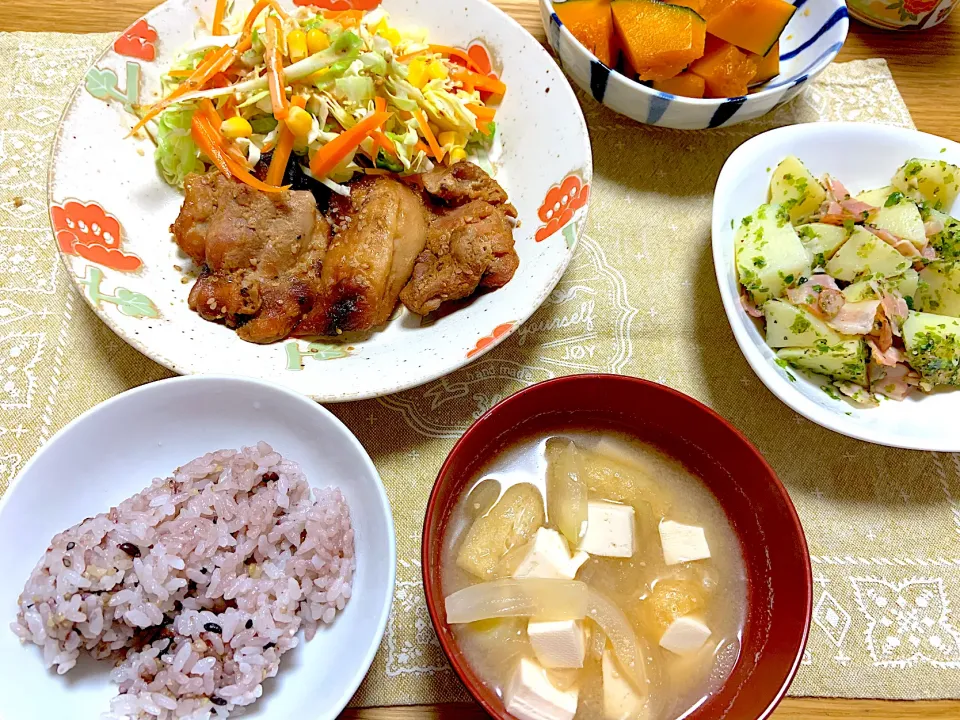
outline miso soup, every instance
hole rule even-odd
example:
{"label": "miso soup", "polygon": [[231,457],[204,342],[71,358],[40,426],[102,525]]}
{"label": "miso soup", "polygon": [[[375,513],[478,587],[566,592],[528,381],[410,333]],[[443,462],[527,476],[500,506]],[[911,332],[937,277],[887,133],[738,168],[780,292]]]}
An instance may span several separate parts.
{"label": "miso soup", "polygon": [[678,720],[700,705],[725,682],[738,658],[745,615],[746,575],[738,540],[717,500],[692,472],[651,446],[617,433],[584,430],[529,438],[494,457],[482,468],[457,506],[445,532],[441,574],[447,617],[467,662],[519,720]]}

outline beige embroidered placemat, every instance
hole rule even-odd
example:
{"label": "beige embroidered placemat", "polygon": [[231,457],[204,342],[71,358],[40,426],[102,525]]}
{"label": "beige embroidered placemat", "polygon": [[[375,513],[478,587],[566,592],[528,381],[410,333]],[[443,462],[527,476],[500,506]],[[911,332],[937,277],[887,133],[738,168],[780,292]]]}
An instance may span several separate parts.
{"label": "beige embroidered placemat", "polygon": [[[354,703],[360,705],[429,703],[465,699],[464,691],[446,665],[426,614],[420,580],[419,543],[425,501],[438,467],[457,436],[488,407],[527,384],[578,371],[625,372],[670,385],[711,405],[755,442],[787,484],[807,530],[816,581],[814,627],[792,694],[892,698],[960,698],[960,551],[960,457],[890,450],[843,438],[803,420],[772,396],[749,370],[728,328],[715,282],[710,245],[711,199],[715,180],[726,157],[749,136],[778,125],[819,120],[863,120],[912,127],[910,117],[883,60],[833,65],[801,98],[767,118],[731,128],[702,132],[677,132],[636,125],[583,98],[593,141],[596,168],[589,225],[569,271],[542,309],[506,343],[468,368],[423,388],[382,399],[333,408],[370,451],[387,487],[396,517],[399,562],[396,601],[382,648]],[[98,51],[113,38],[105,35],[0,34],[0,161],[0,493],[47,437],[81,412],[119,392],[168,374],[115,337],[74,293],[56,255],[44,197],[50,146],[63,105]]]}

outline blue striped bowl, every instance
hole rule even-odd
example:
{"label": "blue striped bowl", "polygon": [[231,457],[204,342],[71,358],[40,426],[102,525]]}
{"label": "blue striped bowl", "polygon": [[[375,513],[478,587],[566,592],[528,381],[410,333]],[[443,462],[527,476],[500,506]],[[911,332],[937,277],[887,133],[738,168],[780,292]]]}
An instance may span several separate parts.
{"label": "blue striped bowl", "polygon": [[750,95],[723,99],[692,99],[654,90],[609,69],[581,45],[558,18],[552,0],[540,0],[541,15],[548,40],[567,75],[597,100],[617,112],[642,123],[679,129],[705,129],[732,125],[759,117],[792,99],[836,57],[846,38],[849,26],[845,0],[794,0],[798,9],[781,36],[781,73]]}

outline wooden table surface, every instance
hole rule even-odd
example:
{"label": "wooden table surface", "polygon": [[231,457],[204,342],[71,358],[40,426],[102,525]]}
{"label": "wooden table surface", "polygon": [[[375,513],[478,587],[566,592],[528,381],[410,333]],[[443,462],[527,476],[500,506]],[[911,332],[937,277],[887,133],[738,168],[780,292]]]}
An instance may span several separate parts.
{"label": "wooden table surface", "polygon": [[[940,27],[921,33],[888,33],[852,22],[850,35],[839,57],[839,61],[879,57],[885,58],[919,129],[960,142],[960,93],[956,89],[960,76],[960,15],[959,11]],[[88,0],[82,4],[73,0],[6,0],[0,13],[0,31],[106,32],[123,30],[160,0]],[[887,701],[800,698],[787,698],[773,715],[776,720],[837,720],[869,717],[873,720],[942,720],[960,717],[960,701],[891,702]],[[347,711],[343,717],[350,720],[482,720],[486,716],[476,704],[384,708]],[[536,0],[493,0],[534,34],[541,42],[545,41]]]}

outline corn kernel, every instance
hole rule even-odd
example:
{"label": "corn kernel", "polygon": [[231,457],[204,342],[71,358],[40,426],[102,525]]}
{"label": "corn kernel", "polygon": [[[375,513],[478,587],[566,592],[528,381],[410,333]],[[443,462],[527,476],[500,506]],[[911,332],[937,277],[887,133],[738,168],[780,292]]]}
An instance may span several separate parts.
{"label": "corn kernel", "polygon": [[451,146],[456,145],[457,135],[455,132],[449,131],[441,132],[437,137],[438,142],[442,147]]}
{"label": "corn kernel", "polygon": [[309,54],[312,55],[327,49],[330,45],[330,41],[328,35],[317,28],[309,30],[306,36],[306,43]]}
{"label": "corn kernel", "polygon": [[288,33],[287,38],[287,46],[289,57],[292,62],[297,62],[307,57],[308,52],[307,41],[307,37],[304,31],[297,29]]}
{"label": "corn kernel", "polygon": [[413,85],[419,89],[423,89],[429,80],[427,69],[427,62],[421,57],[415,57],[410,63],[408,71],[408,81]]}
{"label": "corn kernel", "polygon": [[466,159],[467,155],[466,151],[463,148],[457,147],[450,151],[448,158],[449,162],[451,165]]}
{"label": "corn kernel", "polygon": [[313,122],[312,117],[304,110],[296,106],[290,108],[288,116],[285,121],[287,128],[298,138],[306,138],[309,134],[312,128]]}
{"label": "corn kernel", "polygon": [[221,122],[220,131],[225,137],[233,139],[240,138],[249,138],[253,132],[251,124],[245,119],[239,116],[234,116]]}
{"label": "corn kernel", "polygon": [[428,74],[431,80],[436,79],[445,79],[449,76],[449,72],[444,64],[438,60],[432,60],[428,66]]}
{"label": "corn kernel", "polygon": [[398,46],[403,41],[399,31],[393,28],[388,28],[379,34],[387,40],[394,47]]}

